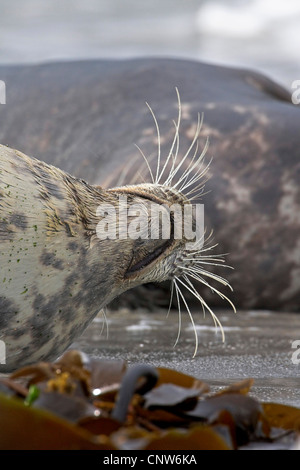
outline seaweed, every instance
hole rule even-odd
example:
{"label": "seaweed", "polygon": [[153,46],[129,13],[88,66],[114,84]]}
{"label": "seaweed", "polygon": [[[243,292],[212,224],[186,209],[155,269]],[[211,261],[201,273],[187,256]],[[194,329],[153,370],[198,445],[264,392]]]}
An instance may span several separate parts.
{"label": "seaweed", "polygon": [[171,369],[155,367],[147,364],[128,365],[123,361],[110,361],[92,358],[76,350],[70,350],[54,363],[41,362],[19,369],[8,377],[0,379],[0,449],[88,449],[117,450],[229,450],[261,448],[266,449],[296,449],[300,431],[300,409],[276,403],[261,403],[251,395],[252,379],[248,379],[212,392],[208,384],[196,378]]}

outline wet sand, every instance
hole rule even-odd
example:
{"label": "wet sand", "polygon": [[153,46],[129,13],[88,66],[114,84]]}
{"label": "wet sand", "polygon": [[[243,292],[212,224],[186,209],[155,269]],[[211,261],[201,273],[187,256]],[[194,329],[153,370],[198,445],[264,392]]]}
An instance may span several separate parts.
{"label": "wet sand", "polygon": [[230,311],[223,311],[218,313],[225,331],[225,343],[223,343],[220,331],[216,332],[212,319],[207,314],[204,320],[201,312],[195,314],[194,318],[197,328],[199,343],[197,355],[193,358],[195,343],[194,333],[186,316],[184,316],[179,342],[174,346],[178,330],[178,314],[173,310],[166,319],[166,310],[153,313],[142,311],[131,312],[124,309],[118,312],[107,312],[108,337],[107,329],[100,316],[95,319],[79,340],[72,345],[90,355],[106,359],[125,360],[130,364],[137,363],[148,363],[156,366],[167,367],[195,376],[205,381],[214,389],[251,376],[255,381],[251,394],[261,401],[282,403],[300,407],[300,353],[297,355],[299,364],[293,363],[292,358],[296,350],[292,348],[293,341],[300,340],[300,323],[298,314],[268,312],[270,311],[239,311],[237,315]]}

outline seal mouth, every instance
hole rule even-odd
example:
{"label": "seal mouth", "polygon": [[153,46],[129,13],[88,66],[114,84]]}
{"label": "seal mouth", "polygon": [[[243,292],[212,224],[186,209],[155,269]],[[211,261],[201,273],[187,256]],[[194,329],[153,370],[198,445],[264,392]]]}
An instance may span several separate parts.
{"label": "seal mouth", "polygon": [[126,279],[127,278],[146,268],[154,262],[155,262],[160,258],[162,254],[165,254],[169,247],[173,244],[173,240],[169,239],[161,246],[156,249],[152,252],[147,255],[146,257],[134,264],[129,267],[125,274]]}

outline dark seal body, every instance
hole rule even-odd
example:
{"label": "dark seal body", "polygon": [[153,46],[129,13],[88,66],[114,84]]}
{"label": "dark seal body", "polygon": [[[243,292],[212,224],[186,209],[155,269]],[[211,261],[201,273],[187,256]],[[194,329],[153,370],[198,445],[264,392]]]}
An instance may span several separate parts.
{"label": "dark seal body", "polygon": [[[206,186],[209,194],[204,197],[206,224],[214,229],[221,252],[230,253],[228,262],[236,269],[228,274],[228,279],[234,289],[233,300],[238,307],[293,310],[300,309],[300,248],[299,244],[300,222],[300,137],[299,133],[300,109],[291,103],[290,93],[270,80],[254,72],[180,60],[154,59],[140,59],[120,61],[95,61],[0,67],[0,79],[5,80],[7,89],[7,104],[0,106],[0,142],[35,156],[89,182],[98,184],[107,181],[107,186],[116,184],[133,161],[133,165],[128,171],[128,178],[144,166],[133,143],[138,144],[148,156],[156,153],[156,133],[151,116],[144,103],[149,102],[159,122],[164,150],[168,151],[173,134],[171,121],[176,117],[176,100],[173,87],[178,87],[181,95],[183,115],[180,140],[183,146],[191,135],[198,111],[205,113],[201,136],[210,138],[209,156],[213,156],[211,171],[212,176]],[[214,295],[209,300],[212,305],[220,305]]]}

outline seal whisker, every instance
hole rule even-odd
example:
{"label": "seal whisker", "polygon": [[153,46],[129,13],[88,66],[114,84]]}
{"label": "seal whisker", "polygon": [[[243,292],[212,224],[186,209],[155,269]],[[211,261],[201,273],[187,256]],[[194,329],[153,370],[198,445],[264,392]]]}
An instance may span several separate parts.
{"label": "seal whisker", "polygon": [[[208,245],[207,243],[209,239],[212,235],[212,231],[209,236],[206,238],[205,242],[205,246],[198,249],[195,249],[191,251],[185,251],[185,255],[188,255],[193,256],[196,254],[197,254],[209,251],[213,249],[218,246],[218,243],[217,243],[213,245]],[[215,254],[213,255],[204,255],[207,256],[218,256]],[[224,255],[219,255],[222,256]]]}
{"label": "seal whisker", "polygon": [[[193,258],[197,263],[198,264],[210,265],[215,266],[233,269],[232,266],[227,265],[223,264],[223,265],[218,263],[221,262],[219,263],[223,262],[224,264],[225,260],[219,259],[214,259],[212,258],[207,261],[204,261],[200,258]],[[184,261],[188,260],[189,262],[190,260],[191,259],[183,258]],[[217,263],[214,263],[210,261],[217,261]]]}
{"label": "seal whisker", "polygon": [[187,257],[190,256],[194,259],[212,259],[215,257],[217,258],[215,259],[223,262],[226,261],[222,258],[228,254],[219,253],[221,254],[214,253],[216,254],[209,254],[201,255],[202,252],[208,251],[208,249],[203,249],[205,250],[199,249],[201,250],[197,250],[190,252],[185,252],[186,257],[187,256],[186,260],[188,260],[192,259]]}
{"label": "seal whisker", "polygon": [[[191,159],[187,168],[179,179],[174,187],[176,187],[180,184],[183,183],[179,190],[184,191],[188,187],[203,178],[203,177],[207,172],[209,168],[212,158],[210,160],[204,169],[202,166],[202,162],[207,152],[209,145],[209,140],[207,137],[206,143],[203,149],[194,162],[194,158]],[[197,166],[201,166],[195,173],[194,171]],[[188,180],[188,179],[191,174],[193,174],[192,178]],[[197,141],[196,149],[198,149],[199,145]],[[188,182],[183,182],[184,179]]]}
{"label": "seal whisker", "polygon": [[104,321],[103,320],[102,327],[100,333],[100,337],[102,334],[105,327],[106,329],[106,339],[108,339],[109,333],[109,329],[107,317],[106,312],[106,307],[105,307],[99,311],[98,315],[102,314],[101,315]]}
{"label": "seal whisker", "polygon": [[203,120],[203,112],[200,119],[200,114],[198,112],[198,118],[196,130],[194,137],[187,151],[173,171],[170,174],[168,178],[165,182],[165,185],[169,185],[173,186],[172,183],[173,178],[175,177],[179,170],[182,166],[196,143],[202,126]]}
{"label": "seal whisker", "polygon": [[[199,197],[199,193],[203,191],[204,186],[208,178],[204,180],[203,178],[208,171],[212,158],[203,169],[202,162],[209,146],[209,138],[207,138],[202,152],[198,155],[199,144],[198,139],[203,123],[203,113],[198,114],[197,124],[194,136],[188,150],[177,164],[180,142],[179,132],[182,114],[182,109],[179,91],[175,88],[177,94],[178,106],[178,111],[177,122],[173,121],[175,131],[169,152],[161,169],[161,141],[159,125],[156,117],[150,105],[146,101],[146,104],[153,118],[155,124],[158,142],[158,147],[156,172],[154,176],[148,160],[138,145],[136,145],[143,157],[145,161],[151,177],[153,184],[159,184],[172,158],[172,164],[167,177],[162,184],[164,186],[169,186],[175,189],[179,186],[179,192],[184,193],[190,186],[195,185],[199,180],[202,183],[191,189],[186,196],[190,199],[194,193]],[[193,156],[182,174],[173,185],[172,181],[190,154],[195,145],[195,148]],[[201,168],[197,169],[198,165]]]}
{"label": "seal whisker", "polygon": [[224,342],[225,340],[225,336],[223,328],[221,322],[204,300],[202,296],[197,292],[194,286],[189,279],[185,276],[184,277],[184,278],[189,285],[188,285],[179,278],[177,278],[179,282],[195,296],[201,303],[201,304],[205,306],[211,315],[214,321],[216,327],[219,326],[221,331],[222,337],[222,341]]}
{"label": "seal whisker", "polygon": [[185,193],[185,195],[189,200],[191,203],[194,199],[199,200],[199,197],[202,196],[202,197],[208,194],[211,191],[208,191],[204,192],[204,187],[206,183],[208,180],[208,178],[204,180],[195,187],[190,190],[189,192]]}
{"label": "seal whisker", "polygon": [[[210,308],[201,296],[199,297],[202,299],[201,304],[206,307],[211,315],[214,322],[214,324],[216,328],[220,327],[222,335],[222,339],[224,343],[225,339],[225,336],[223,328],[221,323],[218,318],[215,314]],[[188,277],[184,276],[184,278],[188,283],[191,287],[194,292],[199,295],[194,285]]]}
{"label": "seal whisker", "polygon": [[[227,301],[231,306],[234,312],[235,313],[236,313],[236,309],[234,305],[228,297],[224,294],[219,291],[219,290],[212,286],[202,278],[199,275],[199,279],[197,276],[192,276],[189,272],[188,276],[192,277],[205,285],[207,285],[211,290],[219,295],[222,299]],[[230,288],[232,287],[228,284],[228,285]]]}
{"label": "seal whisker", "polygon": [[160,168],[161,153],[160,136],[160,132],[158,123],[154,113],[152,109],[148,103],[146,101],[146,104],[148,108],[149,109],[154,121],[156,129],[158,142],[158,150],[157,161],[156,176],[154,181],[152,181],[156,184],[158,183],[158,179]]}
{"label": "seal whisker", "polygon": [[196,264],[194,265],[191,266],[193,267],[181,266],[181,268],[194,274],[195,273],[197,273],[204,276],[209,277],[224,285],[229,287],[231,291],[233,290],[232,288],[226,279],[214,273],[207,271],[200,267]]}
{"label": "seal whisker", "polygon": [[[191,281],[187,276],[186,274],[183,274],[183,278],[190,286],[193,292],[192,292],[195,297],[196,295],[196,297],[200,302],[204,316],[205,318],[205,310],[204,303],[201,301],[203,300],[202,297],[195,288],[194,284]],[[185,287],[188,289],[188,288],[186,285]],[[214,322],[215,324],[215,321]]]}
{"label": "seal whisker", "polygon": [[[169,175],[172,174],[173,171],[175,167],[179,151],[180,145],[179,126],[175,121],[173,121],[174,127],[175,125],[175,129],[174,142],[176,138],[176,147],[174,155],[173,152],[173,145],[171,148],[167,157],[165,166],[167,165],[171,157],[172,157],[172,163],[171,167],[169,171]],[[166,180],[163,184],[165,186],[167,186]]]}
{"label": "seal whisker", "polygon": [[[214,292],[217,293],[224,301],[224,299],[228,301],[228,302],[232,307],[235,313],[236,313],[236,310],[234,305],[227,296],[219,291],[219,290],[212,286],[200,276],[199,276],[196,274],[190,272],[186,275],[200,282],[208,287]],[[207,275],[207,272],[204,272],[203,275]],[[228,287],[232,288],[231,287],[228,283]]]}
{"label": "seal whisker", "polygon": [[[152,181],[153,185],[155,182],[154,177],[152,171],[152,170],[149,163],[147,158],[141,148],[136,144],[134,144],[137,149],[138,149],[144,160],[146,164],[150,174]],[[134,178],[136,175],[135,173]]]}
{"label": "seal whisker", "polygon": [[182,321],[181,320],[181,307],[179,295],[179,289],[175,278],[174,278],[172,283],[175,287],[177,303],[178,307],[178,327],[177,336],[175,341],[173,347],[176,347],[180,337]]}
{"label": "seal whisker", "polygon": [[[198,336],[194,320],[192,314],[190,310],[183,294],[177,283],[175,283],[175,286],[176,290],[179,294],[182,299],[188,313],[190,320],[192,324],[193,329],[195,338],[195,348],[194,352],[193,357],[195,357],[198,350]],[[175,280],[179,282],[186,287],[187,287],[183,281],[179,278],[175,276]]]}
{"label": "seal whisker", "polygon": [[169,305],[168,310],[166,316],[167,319],[170,313],[173,299],[174,291],[174,280],[172,279],[171,285],[171,289]]}
{"label": "seal whisker", "polygon": [[[173,157],[173,160],[171,169],[169,173],[170,174],[173,170],[175,166],[177,157],[178,156],[179,146],[179,131],[181,120],[181,102],[179,92],[177,88],[175,88],[177,94],[178,106],[178,111],[177,124],[174,120],[173,122],[175,127],[175,132],[173,140],[168,154],[165,163],[157,181],[158,184],[163,175],[169,162],[171,157]],[[163,184],[164,185],[168,185],[168,177]],[[176,143],[176,148],[175,155],[173,155],[173,151],[175,146]]]}
{"label": "seal whisker", "polygon": [[167,159],[167,163],[169,161],[172,156],[172,165],[169,171],[168,177],[167,178],[163,184],[163,186],[167,186],[172,187],[171,182],[172,179],[171,176],[174,170],[176,163],[177,157],[179,150],[179,146],[180,138],[178,133],[176,136],[177,141],[175,154],[172,153],[174,152],[170,152]]}
{"label": "seal whisker", "polygon": [[198,119],[196,131],[193,139],[188,149],[183,157],[174,170],[170,176],[170,183],[184,163],[186,159],[189,155],[195,144],[198,145],[198,143],[197,141],[201,127],[202,123],[202,119],[200,123],[200,116],[198,112]]}
{"label": "seal whisker", "polygon": [[[178,122],[173,121],[173,123],[175,127],[175,133],[173,141],[162,170],[160,174],[157,182],[159,182],[161,179],[164,173],[165,172],[171,158],[172,158],[172,165],[169,171],[169,174],[165,181],[163,182],[163,186],[168,186],[170,183],[169,178],[175,167],[178,154],[179,150],[179,144],[180,140],[179,135],[179,126]],[[175,144],[176,142],[176,145],[175,154],[173,154]],[[177,118],[180,119],[180,117]]]}
{"label": "seal whisker", "polygon": [[[208,178],[205,179],[207,180],[203,180],[204,177],[208,171],[212,160],[212,157],[204,169],[195,172],[194,176],[182,185],[179,189],[180,192],[183,192],[192,185],[196,183],[201,180],[202,181],[201,186],[203,187],[208,180]],[[205,147],[199,158],[189,170],[187,174],[187,179],[192,172],[193,172],[197,165],[201,165],[203,159],[205,155],[205,153],[207,149]],[[191,193],[195,192],[195,187],[194,189],[189,192]]]}
{"label": "seal whisker", "polygon": [[[176,188],[181,182],[183,187],[186,182],[187,182],[189,174],[189,165],[188,167],[184,172],[180,178],[177,182],[173,187]],[[190,164],[194,161],[198,152],[199,146],[198,142],[196,142],[196,145],[194,153],[192,158],[190,162]],[[179,190],[180,192],[180,187]]]}

